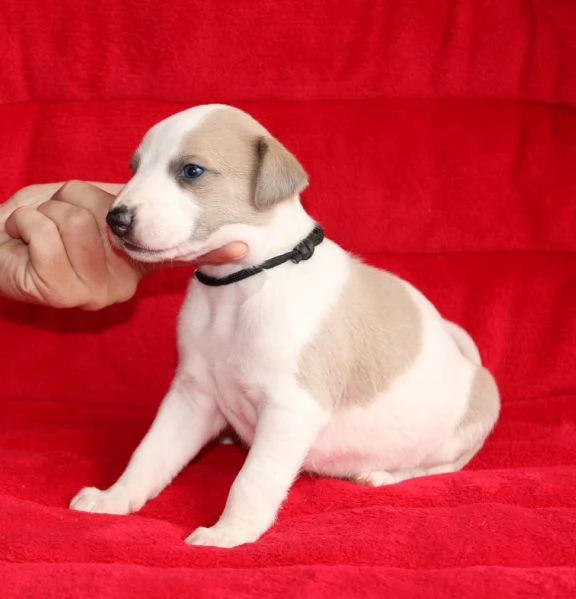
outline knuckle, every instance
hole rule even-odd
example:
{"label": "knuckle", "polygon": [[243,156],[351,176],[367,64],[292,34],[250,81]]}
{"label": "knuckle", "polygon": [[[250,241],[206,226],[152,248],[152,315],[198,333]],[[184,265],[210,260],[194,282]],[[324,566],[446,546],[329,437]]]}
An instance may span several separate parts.
{"label": "knuckle", "polygon": [[106,302],[94,299],[82,306],[82,308],[86,311],[93,312],[101,310],[107,307],[109,305]]}
{"label": "knuckle", "polygon": [[123,303],[128,301],[133,298],[136,292],[137,286],[134,282],[134,284],[128,284],[121,287],[118,291],[116,295],[115,302],[118,303]]}
{"label": "knuckle", "polygon": [[102,309],[114,302],[109,301],[108,294],[105,289],[99,289],[92,291],[88,300],[84,303],[83,308],[88,311],[97,311]]}
{"label": "knuckle", "polygon": [[66,232],[75,233],[83,233],[92,228],[96,227],[96,222],[91,212],[85,208],[73,207],[75,208],[70,208],[61,226],[65,229]]}
{"label": "knuckle", "polygon": [[89,183],[77,180],[72,180],[65,183],[52,197],[52,199],[70,206],[75,206],[87,210],[96,216],[100,217],[100,213],[105,214],[111,204],[114,200],[114,196]]}
{"label": "knuckle", "polygon": [[10,213],[11,218],[18,220],[25,217],[27,213],[28,213],[33,210],[32,208],[25,206],[19,206],[14,209],[11,214]]}
{"label": "knuckle", "polygon": [[57,199],[61,201],[65,201],[69,198],[76,197],[78,193],[82,191],[86,184],[79,180],[69,180],[62,185],[54,195],[54,199]]}

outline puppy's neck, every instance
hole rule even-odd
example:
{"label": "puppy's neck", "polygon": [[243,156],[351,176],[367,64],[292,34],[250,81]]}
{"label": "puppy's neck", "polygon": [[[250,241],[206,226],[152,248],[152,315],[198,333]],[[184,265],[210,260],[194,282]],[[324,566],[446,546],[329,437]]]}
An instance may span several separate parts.
{"label": "puppy's neck", "polygon": [[201,270],[208,275],[219,278],[249,267],[258,265],[271,258],[288,252],[309,235],[316,222],[306,213],[297,196],[288,200],[283,201],[273,208],[274,212],[271,221],[265,225],[257,226],[249,226],[240,224],[224,226],[219,233],[228,242],[237,240],[246,242],[249,247],[249,251],[246,257],[235,263],[220,265],[202,265]]}

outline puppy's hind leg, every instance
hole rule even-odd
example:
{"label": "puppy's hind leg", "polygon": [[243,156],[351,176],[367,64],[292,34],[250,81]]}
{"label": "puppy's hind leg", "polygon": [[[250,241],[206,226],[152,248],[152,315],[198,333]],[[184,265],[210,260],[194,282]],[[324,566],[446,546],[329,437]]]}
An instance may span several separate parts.
{"label": "puppy's hind leg", "polygon": [[393,484],[414,478],[454,472],[461,470],[472,458],[478,449],[467,453],[453,462],[449,462],[429,467],[419,467],[393,471],[376,470],[363,473],[350,477],[350,480],[359,484],[376,487]]}
{"label": "puppy's hind leg", "polygon": [[478,366],[470,391],[467,411],[451,437],[447,440],[420,466],[396,471],[372,470],[360,473],[350,477],[352,481],[372,486],[378,486],[400,482],[411,478],[459,471],[472,459],[481,448],[486,438],[490,433],[498,417],[500,408],[499,392],[493,377],[487,369]]}
{"label": "puppy's hind leg", "polygon": [[90,487],[82,489],[70,502],[70,509],[95,513],[126,514],[139,510],[149,499],[153,498],[164,489],[185,465],[195,456],[205,443],[215,436],[223,429],[225,422],[213,399],[203,394],[192,381],[176,378],[161,405],[152,426],[132,456],[126,469],[115,484],[105,491]]}

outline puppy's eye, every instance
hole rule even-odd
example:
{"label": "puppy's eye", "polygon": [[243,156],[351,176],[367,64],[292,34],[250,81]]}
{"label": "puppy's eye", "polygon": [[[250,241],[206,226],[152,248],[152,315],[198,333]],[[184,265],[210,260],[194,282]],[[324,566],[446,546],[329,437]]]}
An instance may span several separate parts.
{"label": "puppy's eye", "polygon": [[205,171],[205,169],[198,165],[194,164],[187,164],[182,167],[179,176],[186,179],[195,179],[200,177]]}

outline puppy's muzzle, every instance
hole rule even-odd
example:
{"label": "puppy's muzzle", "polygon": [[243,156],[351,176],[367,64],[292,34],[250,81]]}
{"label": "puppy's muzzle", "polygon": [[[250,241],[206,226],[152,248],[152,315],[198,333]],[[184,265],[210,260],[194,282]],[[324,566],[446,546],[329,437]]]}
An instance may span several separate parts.
{"label": "puppy's muzzle", "polygon": [[133,210],[126,206],[120,205],[109,211],[106,217],[107,224],[115,235],[121,238],[129,234],[133,227],[135,215]]}

